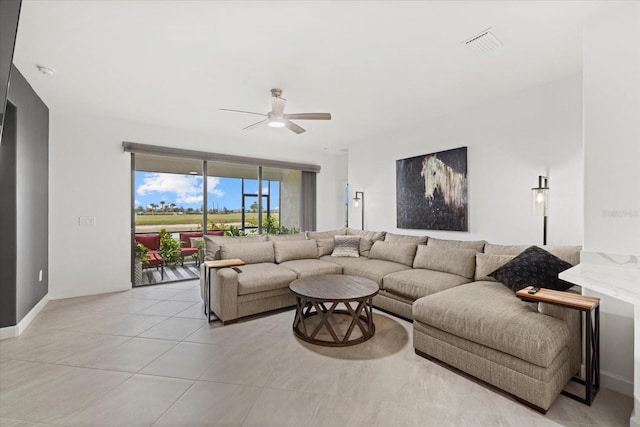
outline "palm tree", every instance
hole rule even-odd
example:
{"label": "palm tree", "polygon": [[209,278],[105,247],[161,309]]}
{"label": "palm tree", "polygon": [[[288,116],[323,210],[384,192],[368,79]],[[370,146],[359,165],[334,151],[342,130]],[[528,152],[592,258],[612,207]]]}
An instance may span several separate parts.
{"label": "palm tree", "polygon": [[168,206],[170,207],[170,211],[173,211],[171,212],[175,211],[176,205],[175,203],[172,203]]}
{"label": "palm tree", "polygon": [[159,202],[161,206],[163,213],[165,210],[165,206],[166,202],[163,200],[162,200]]}

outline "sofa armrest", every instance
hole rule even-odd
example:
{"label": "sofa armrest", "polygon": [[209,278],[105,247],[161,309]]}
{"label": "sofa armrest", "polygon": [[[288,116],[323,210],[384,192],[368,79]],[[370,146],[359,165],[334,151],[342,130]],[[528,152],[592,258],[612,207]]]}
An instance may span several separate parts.
{"label": "sofa armrest", "polygon": [[[238,273],[231,268],[210,269],[211,277],[211,290],[209,303],[211,309],[220,320],[225,321],[231,320],[237,318]],[[201,263],[200,272],[200,280],[201,296],[204,302],[205,288],[207,284],[205,281],[205,272],[206,266]]]}
{"label": "sofa armrest", "polygon": [[552,316],[565,321],[569,330],[570,341],[569,344],[570,360],[571,364],[570,366],[572,374],[579,373],[582,361],[582,332],[580,311],[572,308],[560,306],[543,302],[538,302],[538,312],[547,315]]}

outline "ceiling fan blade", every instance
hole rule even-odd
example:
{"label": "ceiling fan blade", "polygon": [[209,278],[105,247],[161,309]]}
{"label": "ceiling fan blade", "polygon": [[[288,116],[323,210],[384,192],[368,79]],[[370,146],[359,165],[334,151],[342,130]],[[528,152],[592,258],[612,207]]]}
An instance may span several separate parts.
{"label": "ceiling fan blade", "polygon": [[250,130],[255,128],[262,124],[263,124],[267,122],[267,119],[257,122],[252,124],[242,129],[243,130]]}
{"label": "ceiling fan blade", "polygon": [[227,109],[221,108],[218,110],[223,111],[225,111],[243,113],[252,114],[256,115],[267,116],[267,114],[259,113],[255,112],[251,112],[239,110]]}
{"label": "ceiling fan blade", "polygon": [[297,134],[301,134],[302,133],[306,130],[293,122],[289,120],[285,119],[284,122],[286,127],[291,130]]}
{"label": "ceiling fan blade", "polygon": [[272,112],[271,110],[272,115],[277,116],[281,116],[283,113],[286,101],[286,99],[279,97],[272,97]]}
{"label": "ceiling fan blade", "polygon": [[331,120],[332,117],[330,113],[296,113],[292,114],[285,114],[285,118],[289,119],[304,120]]}

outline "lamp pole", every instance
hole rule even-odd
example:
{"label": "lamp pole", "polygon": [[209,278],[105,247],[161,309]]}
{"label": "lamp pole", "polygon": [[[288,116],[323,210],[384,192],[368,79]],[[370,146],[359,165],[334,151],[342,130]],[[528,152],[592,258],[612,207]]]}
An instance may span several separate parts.
{"label": "lamp pole", "polygon": [[360,191],[356,191],[355,193],[354,202],[356,209],[359,205],[361,202],[361,229],[364,230],[364,192]]}

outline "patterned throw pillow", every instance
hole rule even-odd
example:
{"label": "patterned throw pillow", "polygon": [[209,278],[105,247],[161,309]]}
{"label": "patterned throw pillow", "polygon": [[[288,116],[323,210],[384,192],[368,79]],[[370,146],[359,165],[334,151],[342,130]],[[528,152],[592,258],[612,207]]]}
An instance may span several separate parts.
{"label": "patterned throw pillow", "polygon": [[559,273],[571,267],[569,263],[536,246],[531,246],[507,263],[488,275],[496,278],[500,282],[515,292],[528,286],[532,286],[557,290],[566,290],[573,286],[573,285],[558,278]]}
{"label": "patterned throw pillow", "polygon": [[335,235],[334,238],[334,248],[331,256],[342,257],[359,257],[360,236],[346,235]]}

